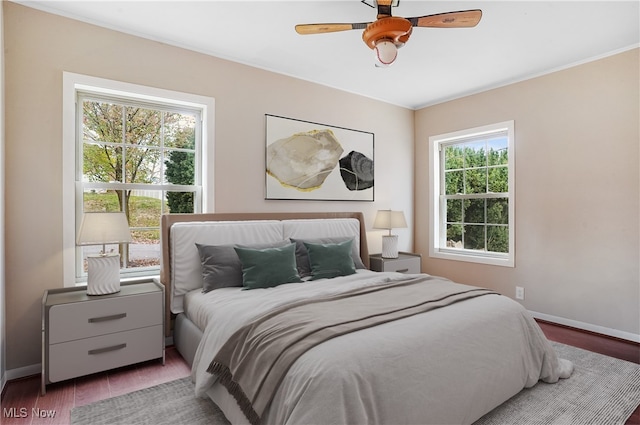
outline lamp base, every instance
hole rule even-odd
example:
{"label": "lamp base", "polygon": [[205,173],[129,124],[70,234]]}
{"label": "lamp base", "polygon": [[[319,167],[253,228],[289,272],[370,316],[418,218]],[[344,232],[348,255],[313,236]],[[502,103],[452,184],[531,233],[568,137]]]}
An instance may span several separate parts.
{"label": "lamp base", "polygon": [[87,284],[87,295],[105,295],[120,292],[120,254],[92,255],[87,256],[88,269]]}
{"label": "lamp base", "polygon": [[382,237],[382,258],[398,258],[398,235],[386,235]]}

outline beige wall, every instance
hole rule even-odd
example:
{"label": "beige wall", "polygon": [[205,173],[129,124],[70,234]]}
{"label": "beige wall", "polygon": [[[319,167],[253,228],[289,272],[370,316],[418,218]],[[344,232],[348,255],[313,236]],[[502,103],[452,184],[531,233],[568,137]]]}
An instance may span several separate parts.
{"label": "beige wall", "polygon": [[[40,362],[40,304],[44,289],[63,287],[62,268],[62,75],[63,71],[215,97],[215,137],[214,156],[207,165],[214,168],[214,180],[206,190],[217,212],[259,211],[363,211],[370,227],[377,208],[405,209],[409,223],[413,218],[413,185],[414,111],[398,107],[284,76],[51,15],[12,3],[3,2],[5,23],[6,77],[6,296],[7,369],[28,368]],[[374,202],[264,201],[264,117],[266,113],[340,126],[375,133],[376,186]],[[401,249],[409,250],[413,247],[412,228],[399,232]],[[380,232],[371,232],[370,252],[379,252]]]}
{"label": "beige wall", "polygon": [[[461,282],[489,287],[514,297],[516,285],[526,288],[524,306],[529,310],[587,325],[591,328],[620,331],[638,337],[640,333],[639,223],[640,219],[639,152],[640,139],[639,50],[635,49],[623,53],[523,82],[419,110],[416,114],[416,227],[416,249],[423,254],[423,268],[426,272],[446,276]],[[429,161],[428,138],[430,136],[515,119],[516,215],[516,267],[508,268],[428,258],[429,175],[427,165]]]}

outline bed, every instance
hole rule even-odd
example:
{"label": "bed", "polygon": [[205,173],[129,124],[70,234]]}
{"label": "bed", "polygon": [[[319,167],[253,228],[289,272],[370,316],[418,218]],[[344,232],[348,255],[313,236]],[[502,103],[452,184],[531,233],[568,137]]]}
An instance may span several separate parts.
{"label": "bed", "polygon": [[425,274],[414,275],[368,271],[368,252],[363,214],[347,213],[166,214],[162,219],[162,256],[161,281],[166,287],[168,324],[178,351],[190,363],[197,396],[212,398],[232,424],[467,424],[475,421],[526,387],[534,386],[539,380],[550,383],[571,376],[572,364],[558,357],[537,324],[520,304],[492,291]]}

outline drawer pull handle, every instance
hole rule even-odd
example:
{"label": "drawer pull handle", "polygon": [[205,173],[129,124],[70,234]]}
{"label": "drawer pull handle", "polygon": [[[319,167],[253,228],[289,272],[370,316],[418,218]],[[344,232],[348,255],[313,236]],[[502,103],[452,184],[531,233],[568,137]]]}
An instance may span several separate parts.
{"label": "drawer pull handle", "polygon": [[405,269],[400,269],[396,271],[400,273],[404,273],[408,272],[409,269],[407,268],[403,268]]}
{"label": "drawer pull handle", "polygon": [[88,353],[90,355],[100,354],[103,353],[118,350],[125,348],[126,348],[127,344],[126,343],[123,343],[118,345],[97,349],[89,350]]}
{"label": "drawer pull handle", "polygon": [[118,314],[107,316],[93,318],[89,318],[88,321],[90,323],[95,323],[113,320],[122,319],[120,318],[124,318],[128,315],[125,313],[122,313]]}

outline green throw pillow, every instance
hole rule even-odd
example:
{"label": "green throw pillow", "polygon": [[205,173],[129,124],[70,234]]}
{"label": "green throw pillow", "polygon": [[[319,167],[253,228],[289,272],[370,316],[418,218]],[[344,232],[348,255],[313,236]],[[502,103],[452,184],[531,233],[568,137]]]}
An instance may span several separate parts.
{"label": "green throw pillow", "polygon": [[304,244],[307,248],[311,270],[311,280],[350,275],[356,273],[355,265],[351,253],[353,239],[338,243],[317,244],[305,242]]}
{"label": "green throw pillow", "polygon": [[295,244],[290,244],[283,247],[273,248],[255,249],[234,247],[242,265],[243,283],[244,289],[252,289],[272,287],[287,283],[300,282],[302,281],[297,271],[295,256]]}
{"label": "green throw pillow", "polygon": [[290,238],[290,240],[296,244],[296,259],[299,275],[303,278],[311,275],[311,269],[307,249],[305,245],[305,242],[313,244],[331,244],[340,243],[348,240],[352,240],[352,246],[351,255],[356,269],[364,269],[366,268],[361,259],[358,250],[359,242],[356,244],[354,237],[322,237],[324,238],[304,239]]}

